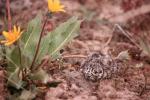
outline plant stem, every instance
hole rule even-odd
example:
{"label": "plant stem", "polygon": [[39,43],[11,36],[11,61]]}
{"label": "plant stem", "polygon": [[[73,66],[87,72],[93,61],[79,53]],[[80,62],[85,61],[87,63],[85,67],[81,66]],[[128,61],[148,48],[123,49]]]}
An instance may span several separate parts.
{"label": "plant stem", "polygon": [[39,51],[41,41],[44,30],[45,27],[48,19],[46,15],[46,17],[44,21],[44,22],[41,33],[40,34],[39,40],[37,46],[36,50],[32,63],[30,67],[32,73],[34,69],[33,68],[35,62]]}
{"label": "plant stem", "polygon": [[82,55],[66,55],[61,58],[86,58],[88,56]]}
{"label": "plant stem", "polygon": [[8,19],[8,29],[10,32],[12,28],[11,24],[12,26],[11,19],[10,6],[10,1],[8,0],[6,0],[6,7]]}
{"label": "plant stem", "polygon": [[115,24],[116,28],[117,28],[121,31],[123,35],[127,37],[135,46],[141,50],[144,50],[138,45],[140,44],[137,44],[135,40],[129,33],[129,32],[123,30],[123,29],[119,24]]}

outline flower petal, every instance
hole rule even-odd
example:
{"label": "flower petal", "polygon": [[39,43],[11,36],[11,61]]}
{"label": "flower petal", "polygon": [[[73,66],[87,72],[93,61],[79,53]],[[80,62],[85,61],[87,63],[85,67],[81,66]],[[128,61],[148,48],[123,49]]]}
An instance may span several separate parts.
{"label": "flower petal", "polygon": [[49,11],[51,9],[53,4],[53,0],[48,0],[48,5]]}
{"label": "flower petal", "polygon": [[14,26],[13,30],[10,32],[3,31],[3,34],[5,38],[5,40],[0,41],[0,43],[4,43],[7,47],[8,46],[12,44],[19,39],[23,32],[24,31],[21,31],[20,27],[18,27]]}
{"label": "flower petal", "polygon": [[6,42],[5,45],[8,46],[9,46],[15,42],[16,41],[8,41],[10,42]]}
{"label": "flower petal", "polygon": [[18,31],[16,32],[20,33],[20,29],[21,30],[19,26],[18,27]]}
{"label": "flower petal", "polygon": [[14,31],[12,32],[17,33],[17,28],[14,24]]}
{"label": "flower petal", "polygon": [[60,1],[58,0],[54,0],[54,4],[58,6],[59,4],[60,6]]}
{"label": "flower petal", "polygon": [[10,36],[9,34],[11,33],[4,31],[2,32],[4,33],[2,33],[7,40],[8,38],[9,40]]}
{"label": "flower petal", "polygon": [[60,0],[48,0],[48,8],[50,11],[51,12],[59,12],[60,11],[65,12],[64,7],[64,6],[60,4]]}
{"label": "flower petal", "polygon": [[58,10],[60,11],[63,12],[67,12],[63,9]]}
{"label": "flower petal", "polygon": [[6,43],[7,41],[8,40],[4,40],[0,41],[0,43]]}

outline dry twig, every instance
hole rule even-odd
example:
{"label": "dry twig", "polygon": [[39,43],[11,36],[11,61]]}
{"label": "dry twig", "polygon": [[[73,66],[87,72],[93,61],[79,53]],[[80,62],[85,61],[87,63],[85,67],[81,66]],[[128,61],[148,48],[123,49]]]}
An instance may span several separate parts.
{"label": "dry twig", "polygon": [[10,1],[8,0],[6,0],[6,8],[8,20],[8,30],[11,31],[12,27],[11,17],[10,8]]}
{"label": "dry twig", "polygon": [[119,23],[117,22],[121,23],[126,22],[131,19],[137,16],[148,13],[150,12],[150,4],[148,5],[144,5],[136,9],[131,10],[126,13],[121,14],[116,16],[109,19],[110,22],[116,22]]}

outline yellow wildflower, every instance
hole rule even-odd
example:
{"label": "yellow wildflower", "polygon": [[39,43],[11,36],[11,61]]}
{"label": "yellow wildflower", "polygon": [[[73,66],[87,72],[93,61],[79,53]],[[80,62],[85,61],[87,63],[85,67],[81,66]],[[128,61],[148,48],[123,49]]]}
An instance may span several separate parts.
{"label": "yellow wildflower", "polygon": [[60,12],[65,12],[64,7],[65,6],[60,4],[60,0],[48,0],[48,8],[50,12],[57,12],[62,11]]}
{"label": "yellow wildflower", "polygon": [[15,25],[13,29],[13,30],[8,32],[4,31],[2,32],[4,33],[2,33],[5,38],[5,40],[0,41],[0,42],[6,44],[4,45],[8,46],[12,44],[19,39],[22,33],[19,26],[18,29]]}

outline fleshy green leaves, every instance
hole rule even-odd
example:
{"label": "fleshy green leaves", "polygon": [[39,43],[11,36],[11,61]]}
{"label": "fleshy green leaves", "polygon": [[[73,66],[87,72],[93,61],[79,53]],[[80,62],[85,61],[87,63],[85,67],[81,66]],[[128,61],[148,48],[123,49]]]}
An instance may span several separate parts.
{"label": "fleshy green leaves", "polygon": [[11,86],[16,87],[14,88],[20,89],[21,88],[23,84],[23,80],[21,78],[20,76],[19,78],[20,68],[16,68],[14,72],[10,73],[10,74],[8,78],[8,84]]}
{"label": "fleshy green leaves", "polygon": [[6,49],[6,59],[8,60],[8,64],[7,71],[12,72],[13,72],[17,69],[15,68],[21,68],[21,64],[20,57],[21,56],[19,52],[19,49],[17,47],[13,47],[10,49]]}
{"label": "fleshy green leaves", "polygon": [[30,78],[33,80],[39,80],[44,83],[47,83],[49,79],[49,76],[48,75],[44,70],[40,68],[41,69],[39,69],[35,72],[31,74],[30,73]]}
{"label": "fleshy green leaves", "polygon": [[23,35],[22,37],[22,41],[24,44],[23,48],[22,49],[22,53],[27,56],[30,60],[32,60],[35,54],[37,44],[38,44],[39,39],[41,31],[41,21],[42,19],[40,15],[39,15],[35,18],[30,22],[29,22],[27,30]]}
{"label": "fleshy green leaves", "polygon": [[62,49],[65,44],[69,42],[76,36],[77,36],[77,32],[80,26],[81,21],[79,21],[78,22],[77,17],[73,17],[71,18],[66,22],[65,22],[60,25],[53,31],[48,33],[47,36],[43,37],[43,42],[42,40],[40,51],[38,56],[40,60],[41,58],[42,57],[47,54],[48,55],[52,57],[56,57],[54,56],[58,55],[59,50]]}
{"label": "fleshy green leaves", "polygon": [[[51,56],[56,55],[56,54],[62,47],[76,36],[77,36],[76,30],[77,31],[79,29],[80,25],[80,21],[79,20],[78,22],[76,17],[71,18],[68,22],[69,23],[65,23],[63,24],[59,27],[58,28],[59,32],[62,32],[59,34],[54,36],[52,40],[51,42],[50,40],[49,46],[50,44],[49,48],[49,51],[48,52]],[[60,29],[64,26],[68,26],[69,27],[65,27],[62,29],[64,30],[59,30],[60,27]],[[58,31],[54,32],[56,31],[52,32],[51,34],[54,34]]]}
{"label": "fleshy green leaves", "polygon": [[32,80],[40,80],[40,81],[45,83],[48,81],[49,77],[47,73],[41,68],[39,64],[40,64],[43,57],[48,55],[49,56],[53,58],[54,58],[59,55],[59,51],[69,42],[76,36],[77,36],[77,32],[80,26],[81,21],[78,20],[77,17],[73,17],[61,24],[54,30],[48,33],[46,34],[48,35],[43,36],[41,41],[39,51],[35,62],[33,68],[34,66],[34,71],[31,71],[30,67],[32,62],[35,55],[36,50],[40,36],[41,32],[42,24],[42,19],[41,15],[39,15],[29,22],[27,29],[22,35],[22,37],[19,43],[22,43],[18,45],[20,45],[20,49],[17,45],[11,48],[8,48],[6,51],[6,58],[8,62],[8,68],[7,68],[9,72],[8,75],[8,82],[10,85],[15,87],[19,89],[20,88],[21,88],[24,82],[23,75],[24,70],[26,70],[27,76]]}
{"label": "fleshy green leaves", "polygon": [[[77,20],[77,17],[72,17],[67,21],[59,25],[56,29],[51,32],[47,33],[47,35],[42,37],[42,41],[40,45],[40,49],[38,55],[38,61],[41,61],[42,57],[44,57],[46,55],[51,55],[49,56],[54,57],[59,55],[58,53],[61,48],[73,38],[77,35],[77,30],[79,29],[81,21]],[[30,22],[29,23],[28,27],[27,32],[24,33],[22,37],[22,41],[24,44],[23,52],[29,59],[33,59],[33,58],[35,54],[35,50],[37,45],[41,30],[41,17],[38,16]]]}

